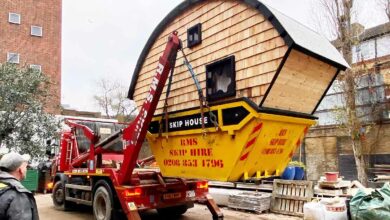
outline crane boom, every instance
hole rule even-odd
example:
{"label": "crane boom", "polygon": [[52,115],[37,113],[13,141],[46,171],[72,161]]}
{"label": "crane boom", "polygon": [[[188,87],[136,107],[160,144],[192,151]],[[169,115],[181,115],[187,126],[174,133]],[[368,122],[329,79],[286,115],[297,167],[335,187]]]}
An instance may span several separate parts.
{"label": "crane boom", "polygon": [[151,121],[170,71],[174,68],[173,64],[176,59],[178,50],[181,50],[181,42],[175,30],[170,36],[163,54],[159,60],[155,75],[152,80],[149,91],[138,115],[134,121],[123,131],[124,149],[124,160],[118,175],[118,180],[120,184],[125,184],[130,182],[131,176],[134,168],[135,168],[137,159],[148,128]]}

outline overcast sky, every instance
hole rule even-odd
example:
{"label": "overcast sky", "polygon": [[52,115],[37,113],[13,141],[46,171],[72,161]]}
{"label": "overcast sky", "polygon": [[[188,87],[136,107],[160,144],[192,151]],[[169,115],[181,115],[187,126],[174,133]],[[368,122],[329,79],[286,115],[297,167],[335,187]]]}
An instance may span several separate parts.
{"label": "overcast sky", "polygon": [[[133,71],[139,55],[151,33],[157,25],[173,8],[179,4],[182,0],[98,0],[63,0],[62,52],[62,104],[73,109],[84,111],[99,111],[92,97],[96,90],[96,81],[104,77],[109,77],[115,80],[120,80],[127,89],[129,87]],[[293,18],[314,29],[315,25],[312,14],[314,13],[312,1],[317,0],[262,0],[266,3]],[[363,11],[361,21],[367,28],[385,21],[383,15],[372,16],[373,0],[361,2],[361,7],[368,9]]]}

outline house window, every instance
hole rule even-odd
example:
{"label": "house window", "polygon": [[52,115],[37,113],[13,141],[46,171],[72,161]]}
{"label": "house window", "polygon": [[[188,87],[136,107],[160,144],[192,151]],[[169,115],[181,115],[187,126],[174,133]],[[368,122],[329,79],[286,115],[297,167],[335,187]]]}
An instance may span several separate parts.
{"label": "house window", "polygon": [[206,81],[207,97],[206,95],[208,101],[214,101],[222,98],[234,96],[236,95],[235,69],[235,58],[233,55],[222,60],[213,63],[206,66]]}
{"label": "house window", "polygon": [[9,13],[9,22],[15,24],[20,24],[21,17],[20,14],[14,13]]}
{"label": "house window", "polygon": [[31,35],[33,36],[37,36],[42,37],[42,27],[38,26],[31,26]]}
{"label": "house window", "polygon": [[12,63],[19,64],[19,54],[17,53],[12,53],[8,52],[7,55],[7,62]]}
{"label": "house window", "polygon": [[190,48],[195,46],[201,43],[202,42],[201,27],[201,23],[198,23],[198,24],[192,27],[187,30],[187,47]]}
{"label": "house window", "polygon": [[40,72],[41,72],[41,65],[35,64],[30,64],[29,68],[30,66],[30,69],[36,70]]}

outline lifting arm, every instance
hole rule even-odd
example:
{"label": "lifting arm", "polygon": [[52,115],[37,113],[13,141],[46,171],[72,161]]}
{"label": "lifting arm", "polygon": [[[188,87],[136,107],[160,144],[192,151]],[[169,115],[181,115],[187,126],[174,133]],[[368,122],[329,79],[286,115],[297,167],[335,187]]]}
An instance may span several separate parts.
{"label": "lifting arm", "polygon": [[82,130],[84,134],[92,143],[96,142],[98,138],[91,129],[87,126],[83,125],[67,120],[65,120],[65,124],[69,125],[72,129],[78,128],[82,129]]}
{"label": "lifting arm", "polygon": [[119,184],[129,184],[134,169],[136,165],[137,159],[149,126],[161,95],[170,71],[174,66],[174,62],[176,59],[178,50],[181,49],[181,42],[177,35],[176,31],[170,35],[163,55],[160,57],[156,72],[154,76],[148,93],[139,114],[133,122],[128,127],[123,130],[124,150],[124,160],[118,174],[118,178]]}

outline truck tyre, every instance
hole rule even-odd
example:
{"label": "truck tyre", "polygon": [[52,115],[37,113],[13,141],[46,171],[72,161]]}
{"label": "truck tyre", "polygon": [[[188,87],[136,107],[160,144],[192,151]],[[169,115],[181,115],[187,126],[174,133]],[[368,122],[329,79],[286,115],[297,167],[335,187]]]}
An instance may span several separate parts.
{"label": "truck tyre", "polygon": [[[94,219],[99,220],[109,220],[113,219],[114,208],[112,192],[111,191],[108,184],[104,181],[103,180],[102,185],[98,186],[95,192],[94,191],[93,204],[93,209]],[[98,185],[100,181],[96,184]]]}
{"label": "truck tyre", "polygon": [[176,217],[184,214],[187,210],[187,205],[179,205],[181,206],[176,206],[164,208],[161,208],[157,209],[158,214],[165,217]]}
{"label": "truck tyre", "polygon": [[59,210],[66,211],[71,209],[71,205],[70,202],[65,200],[65,187],[64,182],[60,181],[57,181],[53,187],[52,196],[53,203],[56,209]]}

